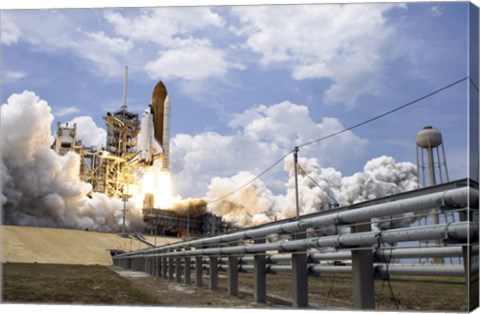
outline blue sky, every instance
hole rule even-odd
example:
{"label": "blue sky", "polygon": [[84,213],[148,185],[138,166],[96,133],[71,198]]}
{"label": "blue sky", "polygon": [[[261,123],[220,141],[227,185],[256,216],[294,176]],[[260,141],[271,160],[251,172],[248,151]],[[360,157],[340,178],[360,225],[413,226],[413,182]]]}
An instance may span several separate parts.
{"label": "blue sky", "polygon": [[[202,196],[212,177],[231,176],[242,170],[258,174],[294,147],[365,120],[413,100],[467,76],[467,23],[468,3],[383,3],[276,6],[219,6],[162,8],[23,10],[2,10],[2,104],[11,94],[30,90],[49,103],[57,122],[82,121],[86,124],[80,133],[88,144],[103,135],[101,128],[105,128],[102,118],[106,111],[119,109],[122,102],[124,66],[129,66],[128,94],[127,103],[129,110],[140,114],[150,101],[152,90],[158,79],[164,81],[172,101],[172,170],[178,192],[185,196]],[[428,123],[443,132],[451,179],[466,177],[467,166],[466,126],[467,116],[467,83],[462,83],[393,115],[321,143],[301,148],[300,156],[317,159],[321,167],[333,167],[348,176],[360,171],[369,159],[388,154],[397,160],[415,162],[415,134]],[[284,183],[265,179],[275,192]],[[98,128],[92,127],[85,117],[91,117]],[[272,172],[283,172],[281,165]]]}

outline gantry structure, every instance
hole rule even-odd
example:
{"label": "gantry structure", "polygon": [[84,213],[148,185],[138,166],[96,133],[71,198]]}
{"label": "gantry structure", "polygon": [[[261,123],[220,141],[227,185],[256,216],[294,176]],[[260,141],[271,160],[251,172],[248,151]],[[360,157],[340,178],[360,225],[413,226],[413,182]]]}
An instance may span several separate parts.
{"label": "gantry structure", "polygon": [[128,163],[135,153],[136,137],[140,130],[138,114],[132,113],[127,110],[125,106],[122,106],[121,110],[114,112],[109,112],[103,118],[107,126],[107,135],[106,146],[99,149],[95,147],[86,147],[82,145],[82,141],[77,139],[77,134],[76,123],[72,126],[57,123],[57,128],[55,141],[52,148],[60,155],[64,155],[71,151],[73,151],[80,155],[81,160],[80,171],[80,177],[83,181],[91,184],[93,192],[105,193],[108,197],[119,198],[123,198],[128,194],[128,190],[127,186],[134,183],[135,171]]}

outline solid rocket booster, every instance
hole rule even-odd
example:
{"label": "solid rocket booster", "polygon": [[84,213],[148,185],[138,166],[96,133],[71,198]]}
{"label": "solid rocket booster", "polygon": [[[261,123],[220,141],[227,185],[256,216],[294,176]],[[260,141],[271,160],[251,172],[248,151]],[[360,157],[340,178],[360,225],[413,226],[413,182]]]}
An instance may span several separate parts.
{"label": "solid rocket booster", "polygon": [[162,164],[162,169],[167,170],[169,169],[169,154],[170,132],[171,105],[168,93],[165,86],[162,81],[159,81],[154,88],[152,95],[152,99],[151,103],[153,112],[154,120],[155,137],[160,143],[163,149]]}
{"label": "solid rocket booster", "polygon": [[159,81],[153,91],[151,104],[146,109],[142,117],[139,134],[137,135],[136,154],[128,163],[132,165],[138,163],[142,163],[149,166],[153,165],[154,160],[162,157],[162,163],[161,170],[169,170],[169,153],[170,131],[170,115],[171,107],[169,97],[163,82]]}

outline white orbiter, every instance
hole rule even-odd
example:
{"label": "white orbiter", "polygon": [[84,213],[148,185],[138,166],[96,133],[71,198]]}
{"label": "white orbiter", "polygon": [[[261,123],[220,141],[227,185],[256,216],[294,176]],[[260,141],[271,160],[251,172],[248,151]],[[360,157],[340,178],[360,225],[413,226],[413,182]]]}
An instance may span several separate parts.
{"label": "white orbiter", "polygon": [[162,158],[162,170],[168,170],[169,166],[169,153],[170,131],[170,116],[171,106],[169,97],[163,82],[159,81],[155,87],[152,96],[152,101],[143,114],[140,126],[140,131],[137,137],[136,151],[136,155],[130,160],[130,164],[142,163],[151,166],[156,159]]}

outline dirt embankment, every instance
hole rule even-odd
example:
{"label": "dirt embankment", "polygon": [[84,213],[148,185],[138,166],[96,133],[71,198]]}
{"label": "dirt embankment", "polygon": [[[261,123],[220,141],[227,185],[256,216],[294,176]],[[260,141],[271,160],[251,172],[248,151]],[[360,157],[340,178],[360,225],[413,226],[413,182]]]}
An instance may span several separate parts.
{"label": "dirt embankment", "polygon": [[[1,263],[40,263],[63,264],[90,265],[94,264],[105,265],[111,265],[112,261],[109,249],[115,249],[125,251],[138,250],[149,246],[133,237],[125,237],[115,233],[107,233],[67,229],[14,226],[1,225],[0,227],[1,243]],[[166,237],[146,237],[146,241],[152,244],[156,242],[157,245],[176,242],[181,239]]]}

